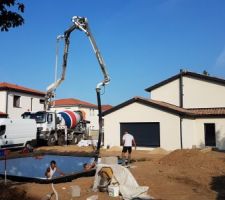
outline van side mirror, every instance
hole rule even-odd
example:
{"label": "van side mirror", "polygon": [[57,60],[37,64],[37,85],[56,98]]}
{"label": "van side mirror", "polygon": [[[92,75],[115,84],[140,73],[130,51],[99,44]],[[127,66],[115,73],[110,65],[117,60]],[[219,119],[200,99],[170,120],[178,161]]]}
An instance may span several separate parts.
{"label": "van side mirror", "polygon": [[4,135],[6,131],[6,125],[1,125],[0,128],[0,136]]}

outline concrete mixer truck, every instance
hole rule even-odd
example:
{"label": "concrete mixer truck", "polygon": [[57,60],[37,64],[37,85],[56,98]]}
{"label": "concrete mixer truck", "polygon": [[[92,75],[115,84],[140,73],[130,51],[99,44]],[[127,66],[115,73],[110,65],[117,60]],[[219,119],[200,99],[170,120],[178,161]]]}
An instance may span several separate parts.
{"label": "concrete mixer truck", "polygon": [[45,140],[49,146],[56,145],[56,144],[61,145],[63,145],[67,143],[73,144],[77,144],[81,139],[86,137],[88,133],[88,124],[89,122],[85,120],[85,114],[81,111],[72,111],[66,110],[64,111],[57,112],[47,111],[41,111],[34,113],[29,112],[25,112],[22,116],[24,119],[28,118],[37,120],[36,121],[37,127],[37,139],[38,141]]}
{"label": "concrete mixer truck", "polygon": [[91,32],[88,20],[86,17],[74,16],[72,18],[72,24],[66,31],[65,30],[63,35],[61,35],[57,36],[56,62],[55,69],[58,69],[58,45],[59,41],[64,40],[64,48],[62,62],[62,68],[61,75],[57,80],[57,70],[54,71],[56,71],[55,76],[55,82],[54,82],[47,87],[46,95],[45,100],[45,109],[48,110],[51,106],[52,98],[54,98],[56,89],[58,88],[65,79],[67,66],[67,62],[69,51],[70,40],[70,36],[73,31],[78,30],[84,32],[88,38],[90,42],[96,57],[102,73],[104,78],[96,85],[96,91],[98,108],[99,126],[99,136],[97,146],[96,154],[97,156],[99,154],[101,143],[102,138],[104,133],[103,132],[103,120],[102,116],[101,99],[101,91],[102,87],[104,87],[109,84],[110,80],[109,74],[108,74],[104,60],[98,48],[95,40]]}

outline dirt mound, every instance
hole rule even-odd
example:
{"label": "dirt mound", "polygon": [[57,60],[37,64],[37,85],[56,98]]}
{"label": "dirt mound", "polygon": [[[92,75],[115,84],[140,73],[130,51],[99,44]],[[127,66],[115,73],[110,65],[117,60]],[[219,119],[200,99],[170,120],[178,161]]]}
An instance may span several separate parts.
{"label": "dirt mound", "polygon": [[156,148],[147,153],[152,154],[167,154],[170,152],[165,150],[166,149],[160,148]]}
{"label": "dirt mound", "polygon": [[208,153],[204,153],[197,149],[193,149],[189,150],[176,150],[167,155],[160,160],[159,163],[163,165],[171,166],[175,166],[181,168],[191,168],[189,169],[200,168],[206,170],[213,173],[214,172],[225,172],[225,163],[223,159],[219,159],[218,157],[213,156]]}
{"label": "dirt mound", "polygon": [[20,200],[18,199],[29,200],[38,200],[35,198],[27,197],[26,192],[24,190],[16,188],[10,187],[9,185],[5,185],[2,183],[0,183],[0,198],[4,200],[12,200],[16,199]]}

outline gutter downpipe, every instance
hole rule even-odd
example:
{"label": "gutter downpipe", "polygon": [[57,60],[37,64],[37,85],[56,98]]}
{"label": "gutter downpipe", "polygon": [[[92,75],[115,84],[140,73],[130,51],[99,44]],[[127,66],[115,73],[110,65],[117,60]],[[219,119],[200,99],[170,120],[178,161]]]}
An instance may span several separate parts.
{"label": "gutter downpipe", "polygon": [[7,90],[6,93],[6,105],[5,112],[8,116],[8,94],[9,94]]}
{"label": "gutter downpipe", "polygon": [[[181,68],[180,72],[179,83],[179,99],[180,107],[183,108],[183,94],[184,96],[183,91],[183,72],[184,72]],[[182,127],[183,117],[184,116],[180,115],[180,145],[182,150],[183,148],[183,131]]]}

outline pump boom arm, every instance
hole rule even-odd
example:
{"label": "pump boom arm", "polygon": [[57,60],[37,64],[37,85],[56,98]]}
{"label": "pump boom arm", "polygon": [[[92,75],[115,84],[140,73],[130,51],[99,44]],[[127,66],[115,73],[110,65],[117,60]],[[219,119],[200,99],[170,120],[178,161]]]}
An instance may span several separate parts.
{"label": "pump boom arm", "polygon": [[57,38],[57,43],[60,39],[64,39],[64,51],[62,65],[62,70],[60,78],[53,83],[47,87],[46,98],[46,107],[48,107],[52,97],[54,96],[54,92],[56,89],[65,79],[67,64],[68,54],[70,42],[70,35],[73,31],[77,29],[83,31],[87,36],[91,44],[99,64],[104,77],[102,81],[97,84],[96,89],[96,90],[100,89],[100,87],[105,85],[109,83],[110,79],[110,78],[106,69],[106,66],[93,36],[90,30],[90,29],[87,18],[83,17],[74,16],[72,19],[73,25],[68,29],[64,32],[64,35],[59,35]]}
{"label": "pump boom arm", "polygon": [[77,29],[84,32],[87,36],[91,44],[101,69],[104,79],[97,84],[96,89],[98,107],[99,125],[99,137],[97,147],[95,160],[97,160],[97,158],[99,154],[103,132],[102,107],[101,109],[101,97],[100,91],[101,93],[101,87],[106,85],[110,82],[110,78],[106,69],[106,66],[93,36],[90,29],[87,18],[83,17],[74,16],[72,19],[73,25],[68,29],[64,32],[64,35],[59,35],[57,38],[57,43],[60,39],[64,39],[64,44],[65,42],[64,49],[62,65],[62,72],[60,78],[53,83],[47,87],[45,106],[45,108],[49,108],[51,104],[51,98],[54,97],[54,93],[56,89],[65,79],[67,64],[68,54],[70,42],[70,35],[73,31]]}

